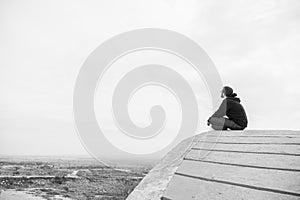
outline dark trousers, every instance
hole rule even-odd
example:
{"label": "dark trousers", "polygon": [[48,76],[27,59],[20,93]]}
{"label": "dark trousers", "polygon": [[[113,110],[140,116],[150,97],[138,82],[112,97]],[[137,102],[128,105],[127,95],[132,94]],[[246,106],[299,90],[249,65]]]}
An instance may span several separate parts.
{"label": "dark trousers", "polygon": [[246,128],[244,127],[242,127],[237,124],[233,121],[228,119],[229,118],[222,117],[218,118],[220,117],[211,117],[209,121],[209,124],[210,122],[212,128],[215,130],[228,130],[226,129],[235,130],[242,130]]}

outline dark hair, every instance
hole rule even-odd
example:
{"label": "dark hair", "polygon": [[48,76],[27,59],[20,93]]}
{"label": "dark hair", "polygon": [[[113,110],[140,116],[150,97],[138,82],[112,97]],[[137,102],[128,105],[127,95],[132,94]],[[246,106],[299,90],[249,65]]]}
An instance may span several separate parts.
{"label": "dark hair", "polygon": [[232,88],[228,86],[224,86],[223,91],[224,89],[224,93],[226,97],[235,97],[238,95],[235,93],[233,93],[233,89]]}
{"label": "dark hair", "polygon": [[236,93],[232,93],[230,97],[236,97],[238,95]]}

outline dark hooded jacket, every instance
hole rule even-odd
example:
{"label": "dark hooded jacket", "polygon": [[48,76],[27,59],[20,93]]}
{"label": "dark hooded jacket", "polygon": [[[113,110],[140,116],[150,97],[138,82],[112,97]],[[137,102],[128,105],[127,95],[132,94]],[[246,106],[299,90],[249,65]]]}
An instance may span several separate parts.
{"label": "dark hooded jacket", "polygon": [[239,98],[233,97],[228,97],[224,99],[219,108],[212,116],[213,117],[222,117],[227,116],[229,120],[231,120],[235,122],[237,124],[243,127],[247,127],[248,122],[247,118],[246,113],[243,107],[240,103],[241,102]]}

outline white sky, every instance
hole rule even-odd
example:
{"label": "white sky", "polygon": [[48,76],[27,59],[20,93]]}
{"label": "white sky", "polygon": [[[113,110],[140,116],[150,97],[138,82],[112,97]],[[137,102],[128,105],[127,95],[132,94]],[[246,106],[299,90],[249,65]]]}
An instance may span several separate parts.
{"label": "white sky", "polygon": [[201,45],[213,60],[222,78],[224,84],[232,86],[240,96],[249,116],[249,129],[300,129],[300,77],[300,2],[296,0],[245,1],[153,0],[140,0],[124,1],[120,0],[84,1],[71,0],[67,1],[44,1],[0,0],[0,138],[0,154],[35,154],[39,155],[86,154],[75,131],[72,112],[72,101],[73,87],[80,67],[89,54],[100,44],[107,39],[122,32],[144,27],[163,28],[173,30],[186,35]]}

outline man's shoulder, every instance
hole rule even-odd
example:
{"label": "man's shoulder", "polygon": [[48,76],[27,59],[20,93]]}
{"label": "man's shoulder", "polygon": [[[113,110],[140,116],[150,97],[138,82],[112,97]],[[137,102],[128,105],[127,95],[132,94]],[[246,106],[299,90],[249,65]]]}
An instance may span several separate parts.
{"label": "man's shoulder", "polygon": [[235,104],[240,104],[241,100],[239,98],[235,98],[227,97],[226,100],[228,102],[237,103]]}

